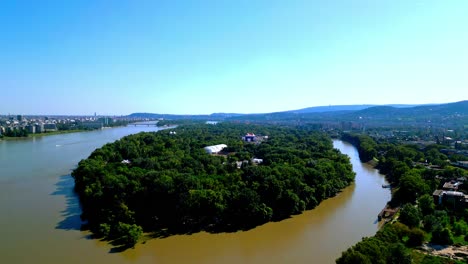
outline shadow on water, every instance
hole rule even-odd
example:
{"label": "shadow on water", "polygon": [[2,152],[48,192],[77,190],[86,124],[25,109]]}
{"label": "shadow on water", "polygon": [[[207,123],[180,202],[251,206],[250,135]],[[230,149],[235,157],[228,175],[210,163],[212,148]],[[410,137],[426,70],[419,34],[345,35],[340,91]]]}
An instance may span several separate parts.
{"label": "shadow on water", "polygon": [[112,248],[109,251],[109,253],[120,253],[125,251],[131,247],[121,246],[116,246]]}
{"label": "shadow on water", "polygon": [[[80,206],[79,198],[74,191],[74,180],[70,174],[59,177],[59,181],[55,184],[56,190],[49,195],[59,196],[63,196],[65,199],[66,205],[65,209],[60,212],[62,220],[58,222],[55,228],[57,229],[70,231],[71,230],[79,231],[83,231],[87,230],[86,226],[86,222],[82,221],[80,217],[82,210]],[[123,246],[117,241],[107,241],[113,246],[108,253],[116,253],[123,252],[131,247]],[[101,241],[105,241],[102,238],[96,237],[92,234],[89,234],[82,237],[88,239],[101,239]]]}
{"label": "shadow on water", "polygon": [[56,229],[67,230],[82,230],[83,220],[82,222],[80,216],[82,212],[81,210],[78,196],[74,192],[74,181],[71,175],[69,174],[60,177],[58,182],[55,184],[56,190],[50,195],[63,196],[66,201],[66,208],[60,212],[63,219],[56,225]]}

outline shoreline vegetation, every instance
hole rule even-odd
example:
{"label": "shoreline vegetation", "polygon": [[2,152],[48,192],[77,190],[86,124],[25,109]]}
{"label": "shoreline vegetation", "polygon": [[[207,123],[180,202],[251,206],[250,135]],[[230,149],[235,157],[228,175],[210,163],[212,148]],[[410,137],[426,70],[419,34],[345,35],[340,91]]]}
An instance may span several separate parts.
{"label": "shoreline vegetation", "polygon": [[[214,233],[247,230],[271,221],[278,221],[313,208],[325,199],[334,196],[354,181],[354,174],[349,158],[334,148],[330,137],[321,132],[275,126],[265,126],[223,123],[215,125],[202,124],[182,125],[170,131],[147,132],[128,136],[94,151],[87,159],[81,161],[72,174],[75,181],[75,190],[79,196],[83,211],[82,218],[88,224],[83,227],[93,232],[94,236],[108,241],[122,250],[134,246],[140,239],[144,232],[154,238],[205,231]],[[226,148],[217,153],[208,154],[204,147],[226,143]],[[253,131],[260,140],[248,142],[241,137]]]}
{"label": "shoreline vegetation", "polygon": [[[468,244],[468,209],[461,205],[455,206],[456,201],[449,203],[435,204],[431,194],[447,181],[460,180],[466,184],[467,170],[450,166],[447,157],[439,151],[443,146],[431,145],[421,149],[415,146],[376,141],[368,135],[344,133],[341,139],[350,143],[357,148],[361,161],[369,164],[384,174],[392,187],[392,199],[388,205],[393,208],[400,207],[401,209],[391,221],[386,223],[373,237],[365,237],[359,242],[342,253],[340,257],[335,262],[339,264],[362,263],[465,263],[468,259],[468,252],[462,252]],[[462,184],[460,191],[466,191],[467,187]],[[431,169],[430,164],[435,164],[438,169]],[[427,167],[420,165],[425,163]]]}
{"label": "shoreline vegetation", "polygon": [[[61,134],[73,133],[89,131],[93,131],[99,129],[103,129],[115,127],[126,126],[131,123],[127,120],[118,120],[110,122],[103,124],[105,123],[93,123],[92,126],[84,125],[81,123],[57,123],[54,129],[46,129],[41,133],[30,133],[30,130],[26,128],[27,126],[23,124],[20,126],[8,127],[6,132],[2,134],[0,132],[0,140],[10,140],[25,139],[29,138],[45,136]],[[34,128],[32,131],[34,132]]]}
{"label": "shoreline vegetation", "polygon": [[54,135],[64,134],[81,132],[92,131],[94,130],[79,129],[75,129],[77,130],[65,130],[53,131],[41,133],[28,134],[27,136],[23,137],[11,137],[5,136],[1,138],[0,139],[1,140],[19,140],[45,136]]}

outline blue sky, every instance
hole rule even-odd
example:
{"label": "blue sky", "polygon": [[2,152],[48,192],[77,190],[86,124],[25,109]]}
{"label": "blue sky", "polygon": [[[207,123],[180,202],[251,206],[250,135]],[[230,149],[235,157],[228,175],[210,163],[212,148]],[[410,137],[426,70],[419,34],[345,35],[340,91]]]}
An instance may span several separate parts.
{"label": "blue sky", "polygon": [[141,112],[184,114],[206,114],[218,112],[256,113],[298,109],[312,106],[349,104],[434,103],[454,102],[468,99],[468,1],[394,0],[315,1],[311,0],[265,1],[245,0],[153,1],[101,1],[97,0],[37,1],[18,1],[0,2],[0,114],[106,114],[117,115]]}

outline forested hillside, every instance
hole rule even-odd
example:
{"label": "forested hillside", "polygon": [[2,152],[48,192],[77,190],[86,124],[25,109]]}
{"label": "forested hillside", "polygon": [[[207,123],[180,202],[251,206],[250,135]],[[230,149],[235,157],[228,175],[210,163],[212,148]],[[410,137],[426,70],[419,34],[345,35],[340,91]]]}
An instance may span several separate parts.
{"label": "forested hillside", "polygon": [[[440,127],[463,128],[468,122],[468,101],[461,101],[459,102],[436,105],[426,105],[411,107],[375,106],[359,110],[349,110],[351,107],[343,108],[340,112],[339,107],[330,107],[333,111],[318,112],[314,111],[304,111],[300,110],[261,114],[245,115],[227,118],[232,121],[237,120],[247,122],[268,123],[304,125],[305,124],[315,124],[328,125],[333,124],[337,127],[344,122],[351,122],[367,127],[392,127],[403,126],[424,127],[428,125],[436,127]],[[358,105],[351,108],[358,109]]]}
{"label": "forested hillside", "polygon": [[[143,231],[151,233],[156,236],[195,232],[202,230],[213,232],[247,229],[274,220],[280,220],[314,207],[324,199],[333,196],[355,179],[348,157],[335,150],[329,137],[321,133],[280,127],[224,124],[182,126],[172,130],[164,130],[154,133],[142,133],[125,137],[94,151],[88,159],[82,160],[72,174],[75,180],[75,189],[80,198],[83,211],[82,218],[88,221],[88,226],[94,234],[116,243],[131,246],[137,242]],[[203,148],[215,144],[225,144],[229,147],[217,155],[208,155]],[[265,136],[261,142],[252,143],[242,141],[241,137],[249,132]],[[264,159],[262,164],[253,163],[252,158]]]}

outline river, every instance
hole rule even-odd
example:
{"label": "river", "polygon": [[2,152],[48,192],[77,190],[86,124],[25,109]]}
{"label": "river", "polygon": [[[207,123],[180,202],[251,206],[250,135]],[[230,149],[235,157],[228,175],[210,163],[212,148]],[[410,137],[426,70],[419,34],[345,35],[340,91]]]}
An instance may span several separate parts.
{"label": "river", "polygon": [[150,240],[122,253],[113,253],[111,246],[103,242],[89,238],[89,234],[80,230],[80,210],[77,197],[73,193],[73,180],[70,175],[71,171],[81,159],[86,158],[94,149],[127,135],[143,131],[158,131],[157,127],[134,127],[130,126],[89,132],[55,135],[19,140],[0,141],[0,262],[5,263],[196,263],[333,263],[343,250],[356,243],[364,236],[371,236],[378,230],[377,215],[390,198],[389,189],[382,189],[381,185],[386,183],[384,177],[371,167],[359,161],[357,150],[350,144],[340,141],[334,141],[335,148],[350,156],[356,175],[356,182],[345,189],[337,196],[324,201],[315,209],[279,222],[268,223],[251,230],[232,233],[208,234],[203,232],[191,235],[178,235],[167,238]]}

